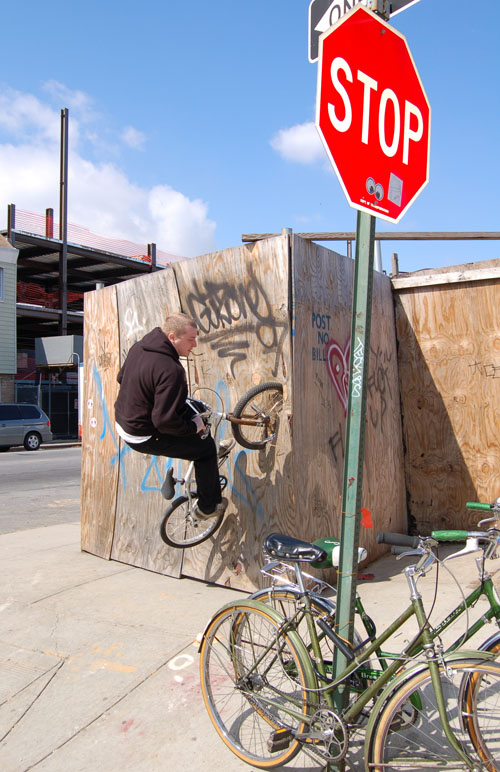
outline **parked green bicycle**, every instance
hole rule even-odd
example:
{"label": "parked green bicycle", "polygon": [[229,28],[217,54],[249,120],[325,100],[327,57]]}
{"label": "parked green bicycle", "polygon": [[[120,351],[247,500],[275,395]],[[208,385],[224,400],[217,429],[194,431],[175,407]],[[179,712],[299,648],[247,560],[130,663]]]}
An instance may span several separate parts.
{"label": "parked green bicycle", "polygon": [[[259,768],[271,768],[288,763],[303,748],[312,752],[324,762],[335,763],[359,746],[359,732],[363,732],[364,762],[366,771],[434,769],[461,770],[500,770],[500,668],[489,651],[445,651],[430,627],[416,583],[435,562],[436,539],[421,539],[414,551],[420,560],[405,569],[411,600],[409,608],[378,636],[370,628],[368,642],[360,641],[354,649],[334,632],[330,602],[305,587],[300,563],[324,563],[327,553],[320,547],[275,533],[266,539],[265,550],[274,560],[294,566],[296,588],[286,600],[296,611],[282,615],[271,604],[253,600],[228,604],[213,617],[204,634],[200,648],[202,693],[209,715],[220,736],[238,757]],[[418,620],[419,632],[400,654],[383,654],[382,645],[413,616]],[[325,641],[343,651],[349,663],[335,681]],[[347,681],[351,688],[350,700],[345,708],[336,696]],[[382,657],[379,671],[367,666],[371,657]],[[368,704],[371,708],[368,723],[363,720]],[[300,636],[306,625],[308,635]]]}
{"label": "parked green bicycle", "polygon": [[[485,561],[496,556],[500,531],[494,527],[484,531],[446,530],[433,531],[431,537],[440,543],[465,542],[464,548],[450,556],[443,561],[470,553],[480,553],[476,560],[478,584],[447,616],[432,627],[433,635],[440,636],[483,598],[489,606],[473,624],[468,624],[465,632],[447,646],[447,651],[453,651],[467,642],[487,624],[493,622],[500,628],[500,599],[493,583],[491,574],[486,570]],[[272,579],[273,584],[252,594],[251,598],[271,604],[278,612],[288,619],[293,619],[303,638],[307,639],[307,628],[304,622],[304,614],[300,606],[300,591],[297,583],[293,581],[294,571],[292,564],[273,561],[262,568],[262,573]],[[335,619],[335,601],[336,589],[322,580],[301,572],[308,582],[313,614],[333,627]],[[375,640],[376,626],[366,610],[358,593],[355,600],[356,626],[353,643],[355,650],[360,651],[364,643]],[[420,545],[421,537],[382,532],[377,535],[377,542],[392,545],[392,554],[399,555]],[[487,511],[492,517],[480,521],[477,528],[495,522],[500,515],[500,507],[496,504],[486,504],[469,501],[465,506],[469,509]],[[488,651],[498,656],[500,652],[500,630],[496,630],[476,648]],[[364,682],[375,679],[379,673],[371,667],[364,666],[357,671],[358,677]],[[319,629],[318,636],[322,643],[324,656],[330,651],[333,658],[333,646],[329,638]],[[380,649],[375,654],[382,669],[393,655]],[[338,568],[338,554],[334,554],[326,565]],[[332,540],[322,539],[317,542],[322,545]],[[358,559],[363,559],[362,549]]]}

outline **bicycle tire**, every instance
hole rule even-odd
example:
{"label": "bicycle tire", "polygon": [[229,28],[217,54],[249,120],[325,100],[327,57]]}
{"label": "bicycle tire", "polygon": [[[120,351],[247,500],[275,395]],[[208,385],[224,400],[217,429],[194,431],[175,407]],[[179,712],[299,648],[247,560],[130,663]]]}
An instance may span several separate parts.
{"label": "bicycle tire", "polygon": [[[470,765],[459,759],[446,738],[439,716],[430,672],[427,667],[411,675],[396,688],[384,704],[373,727],[365,747],[365,772],[415,772],[422,769],[440,769],[461,770],[472,769],[499,770],[500,749],[500,665],[495,662],[481,662],[465,659],[446,663],[446,669],[439,667],[447,716],[453,731],[470,760]],[[480,749],[488,759],[486,767],[478,758]],[[470,683],[464,698],[464,680]],[[483,679],[488,679],[487,689],[482,689]],[[475,739],[471,735],[471,726],[475,733]]]}
{"label": "bicycle tire", "polygon": [[[160,526],[160,535],[162,539],[168,546],[178,549],[195,546],[207,540],[219,529],[223,519],[223,514],[206,520],[196,519],[189,510],[189,499],[185,496],[180,496],[173,500],[164,512]],[[196,497],[192,496],[190,501],[194,501]]]}
{"label": "bicycle tire", "polygon": [[283,385],[278,382],[264,382],[252,388],[241,397],[233,411],[233,416],[237,418],[255,418],[257,414],[261,413],[270,418],[270,424],[266,426],[251,426],[230,423],[234,438],[240,445],[248,449],[262,449],[276,437],[278,431],[280,416],[283,404]]}
{"label": "bicycle tire", "polygon": [[479,646],[477,650],[488,652],[492,654],[497,658],[500,654],[500,631],[497,631]]}
{"label": "bicycle tire", "polygon": [[[315,689],[315,681],[308,655],[296,633],[284,633],[280,631],[280,616],[261,603],[235,601],[222,609],[213,617],[204,634],[200,648],[200,676],[203,699],[213,725],[223,741],[238,758],[259,769],[271,769],[285,764],[293,759],[302,747],[295,734],[304,731],[305,722],[289,715],[284,709],[287,703],[307,716],[315,699],[314,694],[308,696],[308,689]],[[288,745],[271,751],[268,744],[277,730],[289,731]]]}
{"label": "bicycle tire", "polygon": [[[495,739],[498,738],[500,705],[497,700],[497,719],[493,727],[485,728],[484,723],[485,716],[483,707],[486,702],[484,694],[485,690],[489,690],[490,686],[485,683],[485,679],[491,677],[484,673],[468,675],[463,681],[461,694],[462,712],[464,716],[464,723],[471,741],[487,772],[500,772],[500,742],[496,739],[496,748],[492,749],[492,731],[495,735]],[[483,722],[480,724],[478,717],[482,711]],[[496,662],[492,664],[499,665]],[[495,688],[498,688],[498,683]]]}

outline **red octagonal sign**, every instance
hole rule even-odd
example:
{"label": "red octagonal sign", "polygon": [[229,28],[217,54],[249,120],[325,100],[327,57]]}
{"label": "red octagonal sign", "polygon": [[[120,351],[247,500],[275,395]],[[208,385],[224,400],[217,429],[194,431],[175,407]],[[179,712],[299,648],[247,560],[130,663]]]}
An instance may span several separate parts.
{"label": "red octagonal sign", "polygon": [[350,205],[391,222],[397,223],[428,181],[430,138],[430,106],[408,46],[405,37],[376,15],[362,6],[358,6],[320,37],[316,125]]}

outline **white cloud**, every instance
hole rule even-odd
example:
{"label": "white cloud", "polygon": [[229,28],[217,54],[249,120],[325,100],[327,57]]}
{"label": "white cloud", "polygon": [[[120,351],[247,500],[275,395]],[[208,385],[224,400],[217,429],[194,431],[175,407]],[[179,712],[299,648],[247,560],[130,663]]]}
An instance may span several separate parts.
{"label": "white cloud", "polygon": [[96,118],[97,114],[94,109],[92,97],[79,90],[73,90],[58,81],[52,79],[43,84],[43,90],[51,96],[53,100],[62,105],[62,107],[67,108],[72,112],[77,113],[83,121],[87,122]]}
{"label": "white cloud", "polygon": [[14,135],[16,143],[30,138],[32,143],[40,144],[59,141],[60,132],[60,119],[58,113],[50,107],[40,102],[37,98],[30,94],[24,94],[8,88],[0,90],[0,128],[7,134]]}
{"label": "white cloud", "polygon": [[306,123],[298,124],[287,129],[280,130],[270,141],[271,146],[284,160],[306,164],[311,164],[325,159],[325,152],[315,126],[311,121]]}
{"label": "white cloud", "polygon": [[121,138],[125,144],[133,149],[143,150],[146,139],[146,135],[140,131],[130,126],[126,126],[121,134]]}
{"label": "white cloud", "polygon": [[[215,250],[215,222],[208,219],[208,205],[199,199],[191,199],[165,183],[149,189],[135,184],[114,162],[95,162],[85,141],[92,132],[95,146],[98,138],[107,131],[94,112],[91,116],[96,125],[81,131],[83,124],[91,122],[90,99],[83,93],[66,91],[65,107],[72,101],[69,129],[70,147],[69,159],[68,218],[71,223],[82,225],[98,235],[129,240],[143,244],[155,242],[159,250],[188,257]],[[49,206],[53,208],[57,220],[59,205],[59,168],[60,112],[32,95],[0,87],[0,222],[6,223],[7,204],[14,203],[18,209],[27,210],[42,215]],[[47,89],[61,95],[66,87],[53,81]],[[134,141],[139,142],[141,135],[138,131]]]}
{"label": "white cloud", "polygon": [[[181,254],[180,250],[187,237],[189,241],[189,254],[191,255],[209,251],[215,247],[215,223],[207,218],[207,205],[199,199],[191,200],[181,193],[168,186],[163,185],[154,187],[148,195],[148,207],[159,231],[172,246],[171,251],[175,254]],[[178,222],[184,222],[188,230],[181,239],[178,230]],[[209,250],[206,245],[210,245]]]}

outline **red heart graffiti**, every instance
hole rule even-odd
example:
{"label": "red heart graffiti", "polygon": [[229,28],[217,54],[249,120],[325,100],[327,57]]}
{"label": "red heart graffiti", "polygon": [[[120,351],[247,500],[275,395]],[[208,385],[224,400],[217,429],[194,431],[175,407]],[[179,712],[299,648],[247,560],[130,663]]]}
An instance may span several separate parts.
{"label": "red heart graffiti", "polygon": [[343,407],[345,416],[347,412],[348,396],[349,362],[350,352],[350,339],[348,339],[343,350],[336,341],[332,340],[327,344],[326,351],[327,368],[332,382]]}

